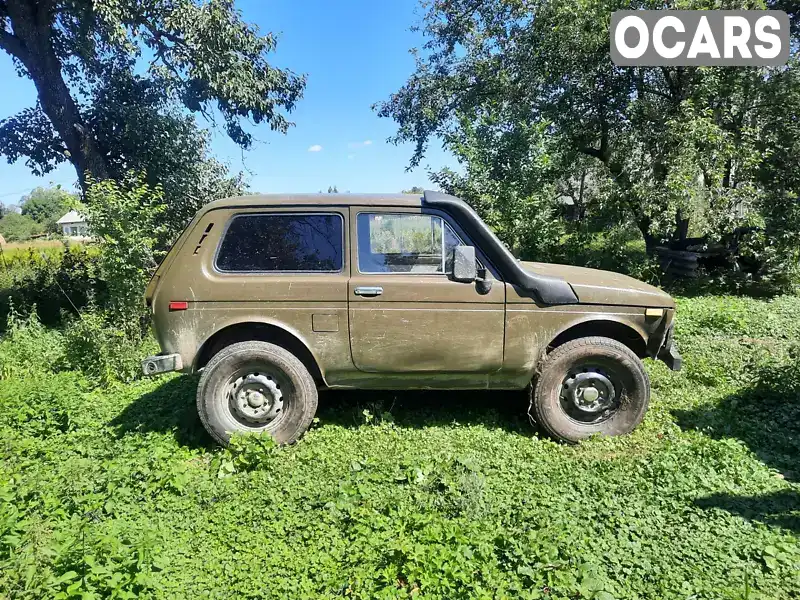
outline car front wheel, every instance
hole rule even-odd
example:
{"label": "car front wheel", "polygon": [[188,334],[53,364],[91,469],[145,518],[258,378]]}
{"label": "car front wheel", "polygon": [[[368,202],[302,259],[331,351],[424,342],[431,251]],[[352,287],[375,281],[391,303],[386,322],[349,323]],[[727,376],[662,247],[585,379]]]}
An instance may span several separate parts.
{"label": "car front wheel", "polygon": [[602,337],[585,337],[568,342],[554,349],[543,361],[541,371],[532,388],[531,408],[533,417],[546,432],[554,438],[573,443],[594,435],[612,436],[630,433],[643,419],[648,407],[650,391],[649,379],[641,361],[627,346],[613,339]]}
{"label": "car front wheel", "polygon": [[233,433],[269,433],[278,444],[294,443],[309,427],[316,413],[318,398],[316,385],[307,368],[298,358],[284,348],[266,342],[250,341],[230,345],[214,356],[204,369],[197,390],[197,406],[202,423],[211,435],[225,446]]}

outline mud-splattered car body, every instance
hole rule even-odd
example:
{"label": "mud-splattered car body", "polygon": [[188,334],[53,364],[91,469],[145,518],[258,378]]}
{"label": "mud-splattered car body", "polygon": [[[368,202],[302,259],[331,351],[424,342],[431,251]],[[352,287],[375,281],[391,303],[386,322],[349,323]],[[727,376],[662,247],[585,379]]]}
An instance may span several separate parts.
{"label": "mud-splattered car body", "polygon": [[[674,369],[680,369],[680,358],[671,339],[675,305],[669,294],[625,275],[580,267],[518,262],[465,202],[439,193],[427,192],[423,195],[303,195],[247,196],[212,202],[200,210],[167,256],[148,287],[147,298],[162,353],[143,362],[147,374],[177,369],[188,373],[202,369],[217,352],[231,344],[248,340],[261,340],[283,346],[302,361],[319,385],[334,388],[482,388],[515,389],[527,387],[544,354],[564,343],[588,336],[601,336],[621,342],[641,358],[660,358]],[[468,260],[474,247],[474,273],[463,276],[453,264],[453,252]],[[290,253],[289,264],[304,267],[286,271],[280,257]]]}

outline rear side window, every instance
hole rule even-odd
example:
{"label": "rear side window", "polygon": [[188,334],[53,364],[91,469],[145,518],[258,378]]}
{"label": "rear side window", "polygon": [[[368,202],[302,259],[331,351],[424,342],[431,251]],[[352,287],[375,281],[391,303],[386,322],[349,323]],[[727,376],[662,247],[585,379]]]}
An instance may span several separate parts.
{"label": "rear side window", "polygon": [[227,228],[216,258],[216,266],[220,271],[237,272],[337,272],[343,269],[343,218],[338,214],[297,214],[275,213],[271,214],[247,214],[234,217]]}

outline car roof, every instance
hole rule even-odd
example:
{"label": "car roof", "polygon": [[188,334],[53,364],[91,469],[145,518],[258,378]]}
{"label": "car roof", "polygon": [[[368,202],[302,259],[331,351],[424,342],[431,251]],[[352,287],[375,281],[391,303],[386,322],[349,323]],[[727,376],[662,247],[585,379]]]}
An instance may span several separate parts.
{"label": "car roof", "polygon": [[223,208],[231,208],[261,206],[305,205],[312,206],[348,206],[352,205],[361,206],[403,206],[418,207],[422,205],[423,196],[419,194],[403,194],[391,193],[385,194],[312,193],[308,194],[255,194],[223,199],[214,201],[204,206],[204,211]]}

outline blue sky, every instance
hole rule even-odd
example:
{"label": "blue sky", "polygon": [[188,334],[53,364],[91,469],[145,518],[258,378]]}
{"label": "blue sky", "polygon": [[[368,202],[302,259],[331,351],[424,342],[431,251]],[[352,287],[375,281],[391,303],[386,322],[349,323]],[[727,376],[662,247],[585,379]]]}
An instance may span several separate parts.
{"label": "blue sky", "polygon": [[[315,192],[336,185],[340,191],[365,192],[397,192],[415,185],[431,187],[426,167],[437,169],[447,165],[454,166],[454,160],[437,146],[432,147],[421,167],[410,173],[404,171],[412,152],[412,146],[393,146],[385,141],[396,129],[392,120],[378,118],[371,108],[371,104],[385,99],[403,84],[415,68],[409,49],[422,43],[420,34],[408,31],[421,17],[417,0],[392,0],[384,2],[365,0],[345,0],[338,2],[319,0],[237,0],[246,21],[257,24],[262,32],[271,31],[279,34],[278,48],[271,60],[274,65],[308,75],[308,82],[304,97],[289,118],[297,124],[284,136],[261,126],[253,131],[260,141],[245,155],[222,133],[214,134],[213,151],[217,157],[229,163],[232,169],[250,171],[248,179],[254,192]],[[76,179],[72,165],[66,164],[42,178],[34,177],[21,161],[9,166],[3,157],[0,161],[0,203],[12,204],[35,186],[58,183],[71,188]],[[0,120],[36,103],[33,82],[17,77],[9,56],[0,52],[0,79],[5,90],[0,96]]]}

